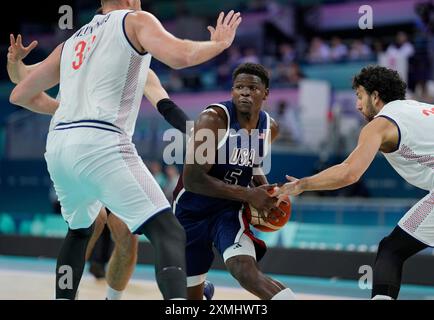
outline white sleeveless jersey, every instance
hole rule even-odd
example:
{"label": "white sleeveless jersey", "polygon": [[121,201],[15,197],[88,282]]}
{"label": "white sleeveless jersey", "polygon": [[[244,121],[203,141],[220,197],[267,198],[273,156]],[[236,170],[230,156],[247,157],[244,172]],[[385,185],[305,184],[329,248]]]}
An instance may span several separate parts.
{"label": "white sleeveless jersey", "polygon": [[141,54],[130,44],[125,32],[125,18],[131,10],[117,10],[104,15],[96,15],[91,22],[85,25],[64,43],[61,59],[60,74],[60,90],[61,94],[60,105],[53,118],[51,128],[60,125],[78,126],[81,122],[90,120],[97,126],[115,125],[122,133],[132,136],[139,110],[150,64],[151,57],[149,53]]}
{"label": "white sleeveless jersey", "polygon": [[398,126],[400,139],[398,150],[391,153],[383,153],[387,160],[392,166],[406,181],[415,186],[429,191],[434,189],[434,106],[412,100],[396,100],[385,105],[376,117],[382,116],[388,118]]}

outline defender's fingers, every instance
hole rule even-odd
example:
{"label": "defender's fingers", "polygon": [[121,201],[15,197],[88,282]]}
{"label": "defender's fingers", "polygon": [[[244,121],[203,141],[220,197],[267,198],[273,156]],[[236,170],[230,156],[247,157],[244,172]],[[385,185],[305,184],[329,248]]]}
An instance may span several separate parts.
{"label": "defender's fingers", "polygon": [[218,17],[216,26],[217,26],[221,25],[223,20],[224,14],[224,12],[221,12]]}
{"label": "defender's fingers", "polygon": [[235,29],[238,28],[238,27],[242,21],[242,19],[240,16],[231,26],[231,28]]}
{"label": "defender's fingers", "polygon": [[240,13],[238,12],[234,14],[229,22],[229,26],[231,26],[231,27],[235,24],[237,20],[240,16]]}
{"label": "defender's fingers", "polygon": [[231,10],[226,16],[223,23],[226,25],[228,25],[231,20],[231,19],[234,14],[234,10]]}
{"label": "defender's fingers", "polygon": [[22,47],[22,37],[20,33],[17,37],[17,38],[16,42],[18,46]]}
{"label": "defender's fingers", "polygon": [[16,46],[15,39],[14,35],[12,34],[10,34],[10,43],[12,47],[15,47]]}
{"label": "defender's fingers", "polygon": [[29,46],[25,48],[27,51],[31,51],[32,50],[38,45],[38,40],[37,42],[36,40],[32,42]]}

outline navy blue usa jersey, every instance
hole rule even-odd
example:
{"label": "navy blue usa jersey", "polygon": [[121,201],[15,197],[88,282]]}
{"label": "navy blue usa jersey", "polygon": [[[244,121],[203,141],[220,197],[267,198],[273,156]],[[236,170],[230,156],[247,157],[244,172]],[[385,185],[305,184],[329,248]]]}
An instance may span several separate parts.
{"label": "navy blue usa jersey", "polygon": [[[225,112],[228,119],[228,127],[224,137],[219,143],[217,150],[214,164],[208,174],[229,184],[234,184],[247,187],[251,181],[254,171],[253,169],[261,166],[262,162],[268,151],[269,147],[266,141],[271,141],[270,135],[270,116],[264,111],[260,111],[259,121],[256,129],[252,130],[250,134],[246,130],[241,128],[237,118],[236,108],[232,101],[227,101],[217,104],[213,104],[207,107],[221,107]],[[194,215],[206,216],[223,210],[230,209],[238,211],[241,207],[241,202],[206,196],[186,191],[183,187],[182,176],[174,193],[176,211],[183,211],[194,212]]]}

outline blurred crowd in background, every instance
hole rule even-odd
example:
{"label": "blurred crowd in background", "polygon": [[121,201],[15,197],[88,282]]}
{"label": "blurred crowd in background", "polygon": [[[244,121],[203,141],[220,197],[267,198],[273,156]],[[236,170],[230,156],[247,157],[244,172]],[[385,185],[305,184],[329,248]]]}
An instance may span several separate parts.
{"label": "blurred crowd in background", "polygon": [[[167,30],[181,38],[200,40],[209,38],[208,25],[213,25],[219,12],[232,9],[242,11],[243,19],[233,45],[215,59],[196,67],[174,71],[153,58],[152,67],[173,99],[194,119],[207,103],[213,103],[216,97],[230,98],[232,72],[239,63],[250,62],[261,63],[270,71],[270,97],[263,106],[280,125],[280,135],[274,148],[289,159],[304,152],[308,158],[315,154],[315,161],[302,160],[304,173],[309,174],[342,159],[355,145],[360,127],[365,124],[355,108],[355,96],[351,88],[351,77],[364,66],[370,64],[382,64],[396,69],[408,83],[408,97],[434,104],[434,4],[425,0],[374,0],[364,1],[346,0],[233,0],[229,1],[207,0],[142,0],[142,7],[159,18]],[[0,62],[5,64],[10,33],[22,33],[25,45],[37,39],[40,45],[24,60],[28,64],[39,62],[46,57],[56,45],[74,33],[78,27],[88,22],[98,9],[99,1],[80,0],[60,1],[49,4],[35,15],[41,3],[28,3],[25,11],[19,13],[19,18],[0,31]],[[9,104],[8,97],[13,86],[8,79],[5,65],[0,65],[0,160],[10,161],[7,165],[10,169],[14,160],[42,159],[49,119]],[[154,110],[143,108],[138,120],[134,139],[139,152],[170,200],[182,167],[163,164],[161,156],[165,144],[162,140],[163,133],[169,126]],[[304,103],[303,82],[320,81],[327,86],[327,94],[310,93],[317,101]],[[74,29],[65,30],[59,28],[59,7],[67,3],[74,11]],[[362,14],[358,10],[363,4],[373,7],[373,29],[361,29],[358,22]],[[357,188],[345,191],[344,195],[368,196],[368,189],[389,187],[372,181],[367,189],[362,180]],[[288,160],[273,160],[273,173]],[[319,127],[327,128],[312,136],[308,135]],[[10,189],[9,179],[5,178],[2,185]],[[316,112],[316,102],[326,105]],[[58,94],[55,88],[50,94]],[[390,190],[397,187],[390,184]]]}
{"label": "blurred crowd in background", "polygon": [[[416,20],[410,22],[397,20],[386,25],[374,25],[374,30],[359,30],[356,20],[352,24],[332,31],[322,27],[319,21],[322,8],[344,3],[361,5],[361,1],[312,1],[260,0],[220,2],[216,1],[207,1],[208,6],[204,6],[204,1],[187,0],[177,1],[162,1],[142,0],[142,7],[158,16],[169,31],[182,38],[204,39],[208,37],[207,25],[212,25],[219,10],[234,9],[243,12],[244,21],[233,45],[225,52],[213,60],[200,66],[179,71],[170,69],[154,59],[152,66],[159,76],[164,87],[171,93],[199,92],[221,90],[230,90],[232,70],[242,62],[252,62],[264,64],[270,72],[271,88],[297,88],[301,80],[316,78],[305,69],[337,64],[344,65],[356,62],[376,63],[384,53],[388,56],[403,57],[408,61],[407,80],[412,97],[428,102],[434,102],[434,96],[429,82],[433,78],[434,42],[431,30],[431,6],[423,1],[413,1]],[[26,41],[38,39],[40,44],[28,58],[29,63],[39,61],[47,56],[54,44],[60,42],[75,30],[60,30],[53,19],[51,24],[41,26],[33,21],[22,21],[14,32],[22,32]],[[296,144],[301,142],[300,129],[297,125],[299,106],[287,101],[280,101],[268,111],[272,111],[282,126],[281,143]],[[70,5],[74,8],[74,25],[81,25],[91,18],[98,6],[97,2],[77,0]],[[0,76],[6,80],[4,67]],[[374,23],[378,20],[374,10]],[[352,83],[347,83],[349,89]],[[381,1],[369,1],[375,3]]]}

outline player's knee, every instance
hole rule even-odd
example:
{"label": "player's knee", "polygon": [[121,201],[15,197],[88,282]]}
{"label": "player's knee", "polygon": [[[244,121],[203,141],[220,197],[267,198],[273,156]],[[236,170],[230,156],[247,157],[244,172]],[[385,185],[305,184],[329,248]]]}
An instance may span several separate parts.
{"label": "player's knee", "polygon": [[100,211],[95,221],[95,224],[101,225],[105,225],[107,222],[108,217],[107,216],[107,212],[103,206]]}
{"label": "player's knee", "polygon": [[237,256],[229,259],[226,264],[227,264],[228,269],[233,277],[244,287],[250,287],[256,283],[259,275],[259,272],[255,264],[253,259],[250,257]]}
{"label": "player's knee", "polygon": [[168,229],[166,234],[165,232],[165,237],[161,239],[160,244],[160,248],[167,250],[185,251],[186,243],[186,237],[184,229],[180,226],[174,226],[174,228],[169,231]]}
{"label": "player's knee", "polygon": [[389,236],[385,237],[380,241],[378,248],[378,253],[382,253],[388,251],[388,250],[390,246],[390,241],[391,243]]}
{"label": "player's knee", "polygon": [[91,235],[92,236],[94,228],[94,225],[89,226],[91,227],[86,228],[74,229],[70,229],[69,227],[67,236],[72,237],[78,239],[90,239]]}
{"label": "player's knee", "polygon": [[150,222],[146,224],[144,229],[144,233],[155,245],[160,246],[169,246],[175,248],[182,247],[184,250],[186,242],[186,237],[185,232],[183,228],[177,219],[170,210],[165,211],[167,212],[162,213],[157,216]]}
{"label": "player's knee", "polygon": [[115,242],[115,250],[120,254],[126,259],[132,259],[137,255],[138,245],[138,237],[134,235],[130,234],[123,238],[116,241]]}
{"label": "player's knee", "polygon": [[171,240],[184,248],[185,248],[186,242],[186,236],[184,228],[182,226],[176,218],[172,214],[173,220],[170,227],[169,227],[167,231]]}
{"label": "player's knee", "polygon": [[403,263],[409,256],[402,250],[400,250],[401,245],[400,240],[390,235],[380,241],[377,253],[377,261],[389,261],[392,263]]}
{"label": "player's knee", "polygon": [[392,240],[390,236],[387,236],[382,239],[379,244],[377,252],[377,261],[386,257],[388,258],[386,259],[395,259],[395,256],[393,248],[393,238]]}
{"label": "player's knee", "polygon": [[133,250],[137,248],[138,242],[137,236],[131,233],[126,224],[119,219],[115,216],[111,214],[108,219],[108,224],[111,234],[113,240],[115,244],[118,249],[124,252],[128,251]]}

